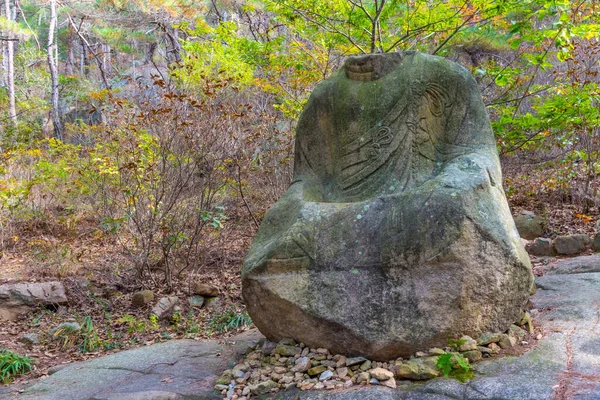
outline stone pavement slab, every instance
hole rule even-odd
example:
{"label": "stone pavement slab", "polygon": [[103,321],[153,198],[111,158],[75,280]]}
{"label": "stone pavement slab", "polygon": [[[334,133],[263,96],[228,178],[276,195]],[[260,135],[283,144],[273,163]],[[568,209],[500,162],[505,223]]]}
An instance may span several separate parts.
{"label": "stone pavement slab", "polygon": [[71,364],[43,380],[29,386],[21,393],[12,395],[6,394],[6,398],[45,400],[111,400],[115,399],[132,400],[191,399],[218,399],[222,397],[214,388],[214,381],[224,370],[232,367],[251,342],[262,337],[258,332],[253,331],[238,335],[235,339],[220,341],[175,340],[121,352],[89,361]]}
{"label": "stone pavement slab", "polygon": [[[600,256],[586,256],[559,261],[551,266],[546,275],[536,279],[538,290],[531,300],[533,305],[532,316],[545,335],[536,346],[520,357],[505,357],[486,360],[475,364],[476,377],[465,383],[447,378],[439,378],[422,383],[400,382],[397,390],[378,386],[359,387],[342,391],[306,391],[292,390],[274,395],[264,395],[262,399],[299,400],[481,400],[600,400]],[[214,382],[224,369],[230,368],[241,358],[249,344],[263,337],[254,330],[224,341],[177,340],[121,352],[93,360],[69,365],[43,380],[21,387],[8,387],[0,390],[0,398],[31,400],[146,400],[197,399],[219,399],[223,396],[213,389]],[[14,393],[16,388],[24,389],[21,393]]]}

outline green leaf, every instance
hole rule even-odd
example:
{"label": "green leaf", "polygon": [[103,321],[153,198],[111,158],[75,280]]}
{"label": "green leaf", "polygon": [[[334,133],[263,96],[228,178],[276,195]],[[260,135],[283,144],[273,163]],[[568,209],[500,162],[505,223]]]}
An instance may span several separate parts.
{"label": "green leaf", "polygon": [[453,354],[449,353],[445,353],[447,354],[440,355],[438,358],[437,364],[437,368],[441,371],[444,377],[448,377],[452,369],[452,362]]}
{"label": "green leaf", "polygon": [[501,87],[505,86],[508,84],[508,80],[507,76],[501,74],[496,77],[495,80],[496,85],[500,86]]}

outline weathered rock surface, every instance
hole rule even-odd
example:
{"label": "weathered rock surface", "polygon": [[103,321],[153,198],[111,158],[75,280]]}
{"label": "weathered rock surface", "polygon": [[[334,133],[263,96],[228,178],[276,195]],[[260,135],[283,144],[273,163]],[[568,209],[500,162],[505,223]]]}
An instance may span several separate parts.
{"label": "weathered rock surface", "polygon": [[[597,321],[598,305],[600,301],[600,257],[589,256],[562,260],[554,264],[553,272],[535,280],[539,289],[532,299],[534,309],[548,310],[537,314],[536,322],[546,334],[535,347],[520,357],[500,357],[481,361],[475,364],[475,378],[465,383],[449,378],[438,378],[422,383],[410,383],[399,381],[397,389],[379,386],[355,386],[346,390],[325,391],[291,389],[279,393],[266,395],[268,399],[289,400],[470,400],[493,399],[499,400],[584,399],[597,399],[600,392],[600,353],[598,349],[600,338]],[[190,399],[223,399],[223,395],[213,389],[216,380],[226,369],[239,370],[236,364],[247,347],[261,337],[254,331],[228,339],[224,344],[222,340],[206,341],[180,340],[142,347],[93,360],[64,366],[47,378],[34,384],[0,387],[0,398],[29,400],[96,399],[161,399],[150,395]],[[587,272],[576,272],[575,263],[586,265]],[[370,373],[364,372],[370,380]]]}
{"label": "weathered rock surface", "polygon": [[81,327],[79,323],[75,322],[64,322],[51,329],[49,332],[50,337],[53,338],[67,337],[78,333],[81,331]]}
{"label": "weathered rock surface", "polygon": [[[593,256],[562,260],[555,264],[552,273],[536,279],[539,291],[531,298],[535,309],[550,309],[548,313],[542,313],[537,321],[544,332],[550,332],[536,347],[519,357],[506,357],[480,361],[475,366],[475,378],[465,383],[446,378],[437,378],[422,384],[400,385],[396,391],[377,386],[357,387],[341,392],[309,391],[286,391],[274,397],[278,400],[296,399],[301,400],[444,400],[458,399],[465,400],[496,399],[501,400],[580,399],[600,399],[600,353],[597,348],[600,343],[600,332],[597,328],[597,307],[591,306],[600,302],[600,257],[590,261]],[[582,264],[587,272],[577,273],[574,264]]]}
{"label": "weathered rock surface", "polygon": [[544,229],[546,221],[543,217],[538,216],[534,213],[530,211],[523,211],[522,213],[514,217],[515,224],[520,236],[521,237],[528,240],[533,240],[540,237],[544,234]]}
{"label": "weathered rock surface", "polygon": [[562,259],[557,262],[550,264],[545,273],[545,275],[554,274],[582,274],[596,272],[600,273],[600,254],[592,254],[594,255]]}
{"label": "weathered rock surface", "polygon": [[591,244],[591,240],[589,236],[585,234],[575,234],[573,235],[566,235],[560,236],[555,239],[554,244],[556,251],[559,255],[573,255],[578,254],[586,250],[589,245]]}
{"label": "weathered rock surface", "polygon": [[433,357],[417,358],[400,363],[396,367],[396,376],[401,379],[424,380],[431,379],[437,377],[440,373],[437,367],[437,363],[438,357]]}
{"label": "weathered rock surface", "polygon": [[192,290],[194,294],[206,297],[214,297],[218,296],[219,292],[219,290],[217,287],[199,282],[197,282],[193,284]]}
{"label": "weathered rock surface", "polygon": [[600,233],[596,233],[594,236],[592,243],[592,248],[594,252],[600,252]]}
{"label": "weathered rock surface", "polygon": [[26,313],[39,306],[55,306],[67,304],[68,300],[66,295],[64,286],[59,282],[41,282],[39,283],[11,283],[0,285],[0,319],[11,320],[17,319],[19,315]]}
{"label": "weathered rock surface", "polygon": [[132,305],[137,306],[137,307],[144,306],[151,303],[154,299],[154,293],[150,290],[144,290],[136,292],[132,296]]}
{"label": "weathered rock surface", "polygon": [[42,336],[38,333],[25,333],[19,338],[19,342],[20,342],[27,345],[36,345],[40,344],[42,340]]}
{"label": "weathered rock surface", "polygon": [[501,173],[492,130],[475,81],[465,69],[444,59],[413,52],[351,57],[344,68],[316,87],[298,123],[293,184],[265,217],[245,262],[242,273],[244,301],[255,324],[273,342],[289,336],[312,347],[325,347],[336,353],[367,356],[376,360],[385,360],[448,344],[446,339],[466,334],[475,338],[485,331],[505,331],[519,316],[529,294],[533,278],[528,257],[523,248],[504,197]]}
{"label": "weathered rock surface", "polygon": [[184,398],[189,399],[223,399],[222,395],[214,389],[215,380],[228,368],[232,368],[250,343],[263,336],[254,331],[239,335],[233,340],[214,340],[210,341],[176,340],[126,351],[85,362],[68,364],[46,379],[29,386],[22,393],[10,394],[14,387],[4,392],[0,391],[0,398],[51,400],[75,399],[79,400],[106,399],[140,399],[148,400]]}
{"label": "weathered rock surface", "polygon": [[203,306],[205,300],[206,299],[202,296],[194,295],[196,296],[191,296],[188,298],[188,302],[191,307],[200,308]]}
{"label": "weathered rock surface", "polygon": [[130,393],[115,393],[108,395],[101,395],[94,397],[89,400],[182,400],[185,398],[180,395],[175,393],[162,391],[158,390],[151,390],[147,391],[142,391]]}
{"label": "weathered rock surface", "polygon": [[555,256],[556,252],[554,248],[552,240],[548,238],[544,238],[538,237],[531,243],[526,246],[526,249],[528,253],[535,256],[548,257]]}
{"label": "weathered rock surface", "polygon": [[385,369],[379,367],[371,370],[369,372],[371,376],[380,381],[384,381],[389,379],[393,379],[394,377],[393,373]]}
{"label": "weathered rock surface", "polygon": [[174,311],[175,307],[179,306],[179,298],[176,296],[167,296],[169,297],[164,297],[160,299],[157,303],[152,309],[152,314],[156,315],[160,319],[166,318],[172,315]]}
{"label": "weathered rock surface", "polygon": [[224,307],[224,303],[220,297],[206,297],[204,303],[204,307],[208,309],[215,310],[223,310],[225,306]]}

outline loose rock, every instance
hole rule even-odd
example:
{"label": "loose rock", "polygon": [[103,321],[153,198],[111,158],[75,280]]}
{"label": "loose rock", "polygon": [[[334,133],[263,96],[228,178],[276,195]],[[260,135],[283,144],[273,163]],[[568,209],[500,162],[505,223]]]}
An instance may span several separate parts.
{"label": "loose rock", "polygon": [[393,379],[394,378],[394,374],[390,371],[382,368],[375,368],[368,371],[370,375],[376,379],[380,381],[385,381],[389,379]]}
{"label": "loose rock", "polygon": [[326,370],[320,374],[319,379],[321,381],[329,380],[333,376],[333,372],[329,370]]}
{"label": "loose rock", "polygon": [[371,369],[372,364],[370,360],[367,360],[361,364],[360,369],[360,370],[365,371]]}
{"label": "loose rock", "polygon": [[346,366],[349,367],[359,364],[361,364],[365,362],[367,360],[363,357],[355,357],[351,358],[347,358],[346,361]]}
{"label": "loose rock", "polygon": [[210,285],[198,282],[195,282],[192,288],[192,291],[194,294],[206,297],[215,297],[219,295],[219,290],[217,287]]}
{"label": "loose rock", "polygon": [[483,357],[488,357],[492,355],[493,354],[491,349],[488,347],[482,346],[478,346],[478,350],[481,352]]}
{"label": "loose rock", "polygon": [[215,384],[216,385],[229,385],[231,380],[232,380],[232,372],[231,370],[227,370],[223,372],[223,373],[220,377],[216,379]]}
{"label": "loose rock", "polygon": [[396,377],[403,379],[424,380],[433,378],[439,376],[439,372],[437,368],[437,361],[438,357],[427,357],[423,358],[418,358],[404,362],[396,366]]}
{"label": "loose rock", "polygon": [[188,302],[191,307],[197,308],[201,308],[204,304],[204,300],[205,300],[203,296],[195,295],[197,296],[191,296],[188,298]]}
{"label": "loose rock", "polygon": [[554,247],[551,239],[545,238],[536,238],[533,242],[526,246],[526,249],[528,253],[535,256],[546,257],[551,257],[555,255],[556,251]]}
{"label": "loose rock", "polygon": [[296,354],[300,354],[301,352],[300,348],[293,346],[280,344],[275,348],[274,353],[279,355],[282,356],[292,357],[296,355]]}
{"label": "loose rock", "polygon": [[249,386],[250,391],[253,395],[257,396],[268,393],[273,389],[278,387],[277,383],[271,380],[266,380],[268,381],[257,383],[259,384]]}
{"label": "loose rock", "polygon": [[380,383],[383,387],[384,386],[394,389],[397,387],[396,384],[394,377],[391,378],[383,381],[380,381]]}
{"label": "loose rock", "polygon": [[42,338],[40,334],[36,333],[25,333],[19,340],[19,342],[29,345],[36,345],[41,343]]}
{"label": "loose rock", "polygon": [[63,284],[59,282],[51,281],[53,282],[27,283],[11,283],[0,285],[0,320],[14,320],[18,319],[20,315],[27,313],[39,306],[54,306],[67,304],[68,302]]}
{"label": "loose rock", "polygon": [[165,297],[161,298],[158,302],[152,309],[152,314],[156,315],[159,319],[163,319],[168,317],[172,314],[173,310],[179,303],[179,298],[175,296]]}
{"label": "loose rock", "polygon": [[308,370],[307,373],[310,376],[314,376],[319,375],[327,369],[326,367],[322,365],[318,365]]}
{"label": "loose rock", "polygon": [[369,382],[370,378],[370,374],[367,372],[362,372],[358,375],[357,382],[358,383],[365,382]]}
{"label": "loose rock", "polygon": [[522,340],[527,337],[527,332],[521,328],[514,324],[510,326],[508,331],[508,335],[511,336],[515,337],[518,341]]}
{"label": "loose rock", "polygon": [[[236,380],[237,383],[237,380],[240,380],[244,378],[245,374],[243,371],[234,369],[232,372],[232,378]],[[238,383],[240,383],[239,381]]]}
{"label": "loose rock", "polygon": [[443,349],[437,348],[432,348],[428,350],[428,353],[433,356],[437,356],[442,355],[446,353]]}
{"label": "loose rock", "polygon": [[462,354],[463,357],[469,360],[469,362],[474,363],[472,362],[480,361],[482,358],[482,352],[479,350],[471,350],[463,353]]}
{"label": "loose rock", "polygon": [[132,305],[136,306],[137,307],[144,306],[151,303],[154,299],[154,293],[150,290],[143,290],[141,291],[135,292],[132,297]]}
{"label": "loose rock", "polygon": [[296,371],[300,372],[304,372],[308,371],[311,367],[311,361],[309,358],[305,357],[302,357],[298,358],[295,364],[295,367]]}
{"label": "loose rock", "polygon": [[477,343],[478,345],[483,346],[487,345],[491,343],[496,343],[501,340],[501,335],[503,334],[497,333],[490,333],[488,332],[483,334],[478,338]]}
{"label": "loose rock", "polygon": [[459,351],[463,352],[465,351],[476,350],[478,345],[477,341],[472,338],[469,336],[462,336],[459,340],[459,341],[464,342],[459,347]]}
{"label": "loose rock", "polygon": [[490,343],[488,346],[488,347],[493,354],[497,354],[501,351],[501,347],[498,344],[494,343]]}
{"label": "loose rock", "polygon": [[212,310],[223,310],[225,306],[223,300],[219,297],[206,297],[205,299],[205,303],[204,307],[207,309]]}
{"label": "loose rock", "polygon": [[530,334],[533,334],[534,332],[530,314],[528,312],[524,312],[518,324],[518,325],[523,326],[521,327],[526,326],[527,329]]}
{"label": "loose rock", "polygon": [[81,326],[76,322],[66,322],[60,324],[54,328],[49,331],[50,336],[55,338],[58,337],[63,337],[70,336],[77,333],[81,331]]}
{"label": "loose rock", "polygon": [[533,240],[543,235],[544,233],[544,228],[546,223],[545,219],[541,217],[530,211],[524,211],[519,215],[515,216],[514,219],[515,224],[520,236],[525,239],[529,240]]}
{"label": "loose rock", "polygon": [[554,244],[556,251],[559,255],[571,255],[578,254],[586,250],[586,249],[590,244],[591,241],[589,236],[585,234],[575,234],[573,235],[568,235],[560,236],[555,239]]}
{"label": "loose rock", "polygon": [[505,349],[509,348],[513,346],[513,344],[511,341],[509,336],[505,334],[502,334],[500,339],[498,342],[499,347],[503,349]]}

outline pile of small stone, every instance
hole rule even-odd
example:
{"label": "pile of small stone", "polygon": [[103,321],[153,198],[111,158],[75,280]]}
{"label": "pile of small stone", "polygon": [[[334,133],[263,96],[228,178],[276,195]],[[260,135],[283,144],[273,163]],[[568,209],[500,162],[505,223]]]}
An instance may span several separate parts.
{"label": "pile of small stone", "polygon": [[250,348],[245,360],[230,370],[226,370],[215,382],[215,387],[229,400],[245,400],[267,393],[275,393],[282,389],[286,390],[296,387],[302,390],[319,389],[331,390],[348,388],[357,385],[379,385],[396,388],[396,380],[424,380],[438,377],[441,373],[437,367],[438,357],[449,352],[459,354],[471,363],[500,353],[502,349],[507,349],[519,344],[528,344],[525,340],[533,331],[529,314],[525,312],[518,324],[522,326],[512,325],[506,333],[485,333],[476,340],[468,336],[460,338],[458,348],[433,348],[425,352],[418,352],[408,360],[400,358],[386,362],[375,362],[362,357],[348,357],[338,354],[333,355],[325,348],[310,348],[291,339],[284,339],[277,344],[265,341]]}
{"label": "pile of small stone", "polygon": [[[190,285],[192,295],[188,297],[189,307],[198,309],[203,308],[217,308],[221,306],[219,298],[220,291],[216,286],[207,284],[200,282],[195,282]],[[155,315],[159,319],[165,319],[170,317],[175,313],[182,312],[182,306],[178,296],[166,296],[159,299],[152,308],[151,315]],[[131,300],[133,306],[138,307],[143,307],[152,304],[155,298],[154,292],[150,290],[141,290],[133,294]]]}

